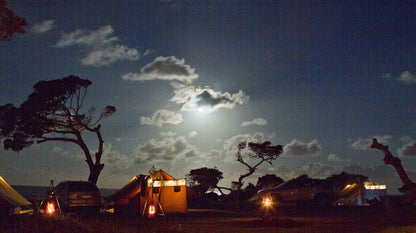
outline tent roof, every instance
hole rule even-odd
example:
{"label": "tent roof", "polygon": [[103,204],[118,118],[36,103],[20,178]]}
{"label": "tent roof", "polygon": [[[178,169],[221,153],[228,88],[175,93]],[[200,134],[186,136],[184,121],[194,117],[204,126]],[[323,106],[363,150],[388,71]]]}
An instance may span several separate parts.
{"label": "tent roof", "polygon": [[105,199],[105,201],[110,202],[126,198],[130,198],[134,196],[139,193],[140,193],[142,186],[142,182],[146,180],[147,178],[151,178],[153,180],[172,180],[176,179],[174,178],[162,170],[150,170],[149,172],[149,176],[143,175],[141,174],[134,177],[125,185],[119,190],[115,193]]}
{"label": "tent roof", "polygon": [[27,206],[32,204],[28,201],[22,196],[14,189],[0,176],[0,205],[3,207],[7,208],[11,208],[21,206]]}
{"label": "tent roof", "polygon": [[141,189],[141,182],[145,180],[146,178],[146,176],[142,175],[138,175],[134,177],[130,180],[130,181],[115,193],[105,199],[105,200],[110,202],[113,201],[124,198],[130,198],[134,196],[139,193],[140,193]]}
{"label": "tent roof", "polygon": [[176,179],[174,178],[162,170],[156,170],[158,171],[152,170],[149,171],[150,177],[154,180],[171,180]]}

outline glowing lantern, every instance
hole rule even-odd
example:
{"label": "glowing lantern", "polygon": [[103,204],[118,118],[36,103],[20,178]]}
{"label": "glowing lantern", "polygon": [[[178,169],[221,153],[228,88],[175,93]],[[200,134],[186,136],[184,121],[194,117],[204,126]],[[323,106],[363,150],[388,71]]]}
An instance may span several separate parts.
{"label": "glowing lantern", "polygon": [[55,206],[54,202],[47,202],[46,209],[46,213],[51,215],[55,213],[56,209],[55,211]]}
{"label": "glowing lantern", "polygon": [[262,202],[264,207],[265,207],[267,208],[272,206],[272,201],[270,197],[264,197]]}
{"label": "glowing lantern", "polygon": [[155,216],[156,211],[155,206],[154,204],[150,204],[149,206],[148,213],[148,217],[151,218]]}

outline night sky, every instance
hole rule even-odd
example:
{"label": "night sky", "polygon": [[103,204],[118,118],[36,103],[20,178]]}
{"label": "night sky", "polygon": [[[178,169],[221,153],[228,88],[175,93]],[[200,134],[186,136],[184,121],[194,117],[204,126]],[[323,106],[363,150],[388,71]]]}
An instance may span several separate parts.
{"label": "night sky", "polygon": [[[36,82],[66,77],[72,74],[92,81],[87,94],[85,111],[93,104],[98,110],[108,105],[115,105],[117,113],[101,122],[105,145],[103,160],[105,166],[97,184],[103,188],[119,188],[137,174],[144,174],[154,166],[167,172],[177,178],[183,178],[192,169],[215,166],[224,173],[220,185],[229,187],[247,169],[234,159],[239,141],[270,142],[274,145],[284,145],[284,152],[272,165],[264,164],[245,183],[256,182],[258,177],[267,174],[275,174],[286,180],[304,174],[319,179],[342,171],[361,174],[380,184],[386,184],[390,193],[396,193],[401,183],[393,167],[383,164],[381,151],[368,148],[373,137],[388,145],[393,154],[400,158],[411,179],[416,180],[416,72],[416,3],[412,1],[330,1],[158,0],[130,1],[90,0],[86,1],[36,0],[8,0],[9,7],[27,19],[26,34],[14,36],[10,42],[0,43],[0,105],[12,103],[18,106],[26,100]],[[81,150],[74,144],[50,142],[30,147],[18,153],[0,149],[0,175],[11,184],[36,185],[48,185],[50,180],[87,180],[89,172]],[[96,150],[94,138],[88,138],[91,151]]]}

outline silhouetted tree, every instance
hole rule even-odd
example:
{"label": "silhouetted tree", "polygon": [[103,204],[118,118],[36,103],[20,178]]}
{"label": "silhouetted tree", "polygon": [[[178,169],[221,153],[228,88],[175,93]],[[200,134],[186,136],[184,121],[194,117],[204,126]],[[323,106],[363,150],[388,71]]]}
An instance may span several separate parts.
{"label": "silhouetted tree", "polygon": [[[87,92],[87,88],[91,85],[91,81],[72,75],[64,78],[46,81],[40,81],[33,86],[33,92],[23,104],[16,108],[12,103],[0,106],[0,137],[6,150],[10,149],[17,152],[36,143],[40,144],[46,142],[59,141],[77,144],[82,150],[85,156],[90,172],[88,180],[92,182],[96,183],[99,175],[105,164],[100,163],[103,150],[103,139],[100,131],[101,127],[99,123],[102,119],[108,117],[116,111],[115,106],[108,106],[103,109],[101,113],[94,115],[95,108],[91,107],[86,114],[81,112]],[[94,156],[95,161],[83,137],[84,132],[92,133],[98,139],[98,149]]]}
{"label": "silhouetted tree", "polygon": [[[238,150],[236,154],[237,160],[247,168],[247,172],[241,175],[238,180],[233,182],[234,189],[237,194],[237,201],[239,201],[239,194],[243,185],[243,180],[253,174],[260,165],[266,162],[272,165],[272,161],[276,160],[279,155],[283,152],[283,147],[280,145],[275,146],[271,146],[271,142],[267,141],[261,144],[259,143],[249,142],[248,144],[245,142],[240,142],[238,146]],[[248,161],[244,160],[245,154],[250,158],[259,161],[252,166]]]}
{"label": "silhouetted tree", "polygon": [[26,31],[22,28],[27,25],[26,21],[24,18],[17,15],[10,9],[9,9],[6,1],[4,0],[0,0],[0,41],[9,41],[12,37],[14,33],[18,33],[22,34]]}
{"label": "silhouetted tree", "polygon": [[[389,150],[388,146],[382,144],[378,142],[376,138],[374,138],[372,143],[371,148],[377,149],[384,153],[385,157],[383,158],[383,162],[388,165],[390,165],[394,167],[401,180],[403,184],[403,186],[398,190],[405,194],[404,196],[399,198],[399,203],[397,204],[404,205],[411,205],[415,202],[416,198],[416,185],[408,176],[401,163],[401,160],[398,158],[393,156]],[[393,208],[395,207],[390,207]]]}
{"label": "silhouetted tree", "polygon": [[202,167],[204,168],[195,169],[191,170],[189,174],[186,175],[189,181],[190,185],[190,187],[194,189],[197,192],[201,194],[205,194],[208,190],[212,190],[216,188],[219,181],[223,178],[222,174],[224,174],[220,171],[219,171],[217,167],[212,168]]}
{"label": "silhouetted tree", "polygon": [[258,180],[256,186],[259,190],[262,189],[266,189],[274,187],[284,182],[284,180],[280,177],[278,177],[274,174],[267,174],[263,176],[258,178]]}

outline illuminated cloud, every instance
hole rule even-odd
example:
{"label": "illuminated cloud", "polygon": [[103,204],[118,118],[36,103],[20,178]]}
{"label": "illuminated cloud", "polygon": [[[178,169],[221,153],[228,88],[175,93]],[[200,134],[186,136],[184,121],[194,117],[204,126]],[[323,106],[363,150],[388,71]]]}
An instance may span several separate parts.
{"label": "illuminated cloud", "polygon": [[172,161],[172,160],[184,157],[187,155],[189,156],[195,153],[191,150],[195,150],[195,148],[187,142],[184,136],[174,138],[172,137],[166,137],[159,141],[155,139],[150,139],[143,145],[138,145],[135,150],[132,156],[135,163],[151,163],[157,161]]}
{"label": "illuminated cloud", "polygon": [[164,124],[174,124],[176,125],[182,123],[183,119],[182,114],[173,112],[167,110],[161,109],[153,113],[151,117],[146,117],[142,116],[140,119],[140,123],[143,125],[155,125],[160,127]]}
{"label": "illuminated cloud", "polygon": [[193,138],[197,136],[198,134],[198,132],[197,131],[193,131],[189,133],[188,136],[189,138]]}
{"label": "illuminated cloud", "polygon": [[155,59],[152,63],[148,64],[142,68],[140,73],[128,73],[123,75],[122,78],[124,80],[138,81],[161,80],[177,81],[189,83],[198,78],[198,74],[195,73],[195,69],[185,64],[185,59],[177,59],[175,56],[163,57],[160,56],[155,58]]}
{"label": "illuminated cloud", "polygon": [[79,29],[69,33],[64,33],[56,45],[58,47],[64,47],[76,45],[82,45],[98,47],[103,45],[110,44],[119,39],[116,37],[111,37],[114,31],[110,25],[100,27],[98,30],[90,31]]}
{"label": "illuminated cloud", "polygon": [[284,146],[283,151],[284,151],[283,155],[311,155],[319,153],[321,150],[321,146],[319,142],[315,139],[308,143],[301,142],[295,139],[293,139],[290,143]]}
{"label": "illuminated cloud", "polygon": [[119,39],[112,35],[114,31],[111,26],[107,25],[108,26],[101,26],[98,30],[92,31],[83,30],[79,29],[75,31],[68,33],[63,34],[58,42],[57,41],[56,47],[61,48],[72,46],[83,46],[88,48],[86,56],[82,60],[82,64],[86,65],[99,66],[109,65],[119,61],[127,61],[125,60],[135,61],[140,58],[140,54],[135,48],[129,48],[124,45],[113,44]]}
{"label": "illuminated cloud", "polygon": [[189,85],[185,85],[177,83],[172,83],[173,89],[174,87],[173,95],[169,101],[182,105],[181,110],[184,111],[199,111],[200,109],[204,109],[204,111],[211,112],[215,111],[221,108],[233,109],[236,105],[242,105],[248,103],[249,96],[241,90],[234,94],[227,92],[223,93],[215,91],[209,88],[196,88]]}
{"label": "illuminated cloud", "polygon": [[102,156],[104,164],[108,165],[109,166],[113,166],[118,168],[125,169],[129,167],[131,163],[130,161],[130,157],[126,155],[112,149],[112,144],[110,143],[107,143],[103,144],[103,152]]}
{"label": "illuminated cloud", "polygon": [[386,73],[382,75],[382,78],[389,80],[394,80],[408,85],[416,83],[416,75],[410,71],[407,70],[403,72],[397,77],[390,73]]}
{"label": "illuminated cloud", "polygon": [[416,140],[413,140],[404,145],[400,148],[397,151],[398,155],[403,156],[416,156]]}
{"label": "illuminated cloud", "polygon": [[330,162],[341,163],[347,163],[351,161],[350,159],[343,159],[336,155],[336,154],[331,153],[327,156],[327,160]]}
{"label": "illuminated cloud", "polygon": [[275,167],[270,167],[269,171],[274,173],[278,176],[287,181],[288,180],[292,179],[305,174],[312,178],[326,178],[333,174],[339,173],[342,171],[341,167],[328,165],[320,163],[309,163],[309,164],[301,166],[291,165],[279,165]]}
{"label": "illuminated cloud", "polygon": [[262,143],[266,140],[264,134],[260,132],[256,132],[256,133],[252,135],[248,134],[243,134],[234,136],[224,141],[223,146],[223,151],[225,155],[230,156],[234,159],[234,155],[237,153],[238,149],[238,144],[241,142],[247,142]]}
{"label": "illuminated cloud", "polygon": [[97,66],[108,65],[114,63],[118,61],[128,60],[133,61],[137,60],[141,57],[140,56],[139,52],[135,49],[129,48],[123,45],[116,45],[104,48],[95,50],[91,52],[83,59],[82,60],[82,64],[87,65]]}
{"label": "illuminated cloud", "polygon": [[37,34],[39,34],[47,32],[51,30],[51,29],[56,26],[54,25],[55,21],[53,20],[45,20],[45,21],[38,23],[34,24],[30,29],[30,32]]}
{"label": "illuminated cloud", "polygon": [[159,134],[163,137],[172,137],[176,135],[176,133],[174,132],[168,131],[170,132],[162,132]]}
{"label": "illuminated cloud", "polygon": [[373,137],[364,139],[360,138],[354,141],[351,145],[352,148],[356,150],[366,150],[370,149],[372,142],[373,138],[375,138],[379,141],[378,142],[386,145],[391,144],[391,143],[393,139],[391,135],[377,136],[378,135],[374,136]]}
{"label": "illuminated cloud", "polygon": [[247,126],[256,125],[263,126],[267,125],[267,120],[263,118],[256,118],[250,121],[248,121],[242,122],[240,126],[247,127]]}

